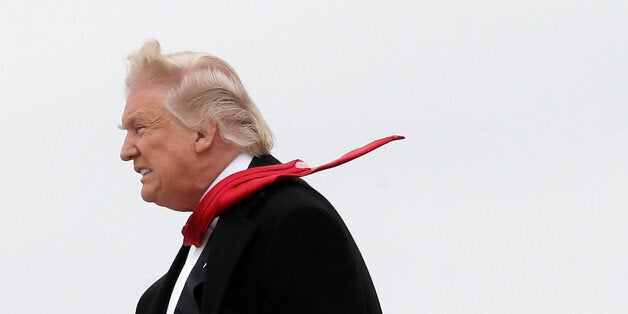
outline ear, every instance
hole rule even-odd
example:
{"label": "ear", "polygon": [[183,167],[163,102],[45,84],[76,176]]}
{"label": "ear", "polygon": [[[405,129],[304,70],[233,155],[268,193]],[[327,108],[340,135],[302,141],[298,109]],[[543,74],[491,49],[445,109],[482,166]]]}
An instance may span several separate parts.
{"label": "ear", "polygon": [[195,145],[195,150],[198,155],[206,151],[213,145],[215,137],[217,136],[218,131],[216,123],[208,119],[196,130]]}

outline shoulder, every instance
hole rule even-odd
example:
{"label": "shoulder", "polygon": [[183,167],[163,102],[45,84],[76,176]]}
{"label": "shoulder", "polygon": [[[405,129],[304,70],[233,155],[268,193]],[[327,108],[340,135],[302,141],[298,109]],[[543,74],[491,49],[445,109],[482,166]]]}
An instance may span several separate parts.
{"label": "shoulder", "polygon": [[254,220],[263,220],[277,218],[283,216],[297,213],[314,211],[315,212],[325,213],[335,218],[339,218],[337,212],[329,201],[322,195],[303,180],[301,179],[285,179],[274,183],[273,185],[266,187],[256,194],[252,199],[255,204],[251,209],[249,217]]}

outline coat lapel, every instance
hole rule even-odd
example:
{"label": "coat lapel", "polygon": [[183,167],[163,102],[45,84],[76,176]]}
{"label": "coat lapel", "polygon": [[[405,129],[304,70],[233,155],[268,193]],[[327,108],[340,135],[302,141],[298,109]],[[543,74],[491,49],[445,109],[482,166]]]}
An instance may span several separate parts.
{"label": "coat lapel", "polygon": [[175,258],[170,268],[167,273],[147,290],[138,303],[137,313],[165,313],[169,302],[172,291],[181,270],[186,260],[189,249],[189,247],[182,246]]}
{"label": "coat lapel", "polygon": [[220,306],[230,279],[237,264],[252,235],[258,225],[247,218],[239,215],[227,215],[226,217],[222,216],[212,236],[212,240],[210,241],[211,249],[207,262],[207,267],[203,292],[203,300],[208,302],[203,302],[201,313],[218,313]]}

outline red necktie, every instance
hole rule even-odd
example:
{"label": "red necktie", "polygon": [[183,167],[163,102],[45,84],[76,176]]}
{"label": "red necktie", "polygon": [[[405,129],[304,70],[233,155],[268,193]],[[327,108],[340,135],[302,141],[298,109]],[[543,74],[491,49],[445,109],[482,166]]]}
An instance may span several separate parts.
{"label": "red necktie", "polygon": [[392,141],[403,139],[403,136],[396,135],[377,140],[360,148],[354,150],[331,162],[311,169],[302,161],[297,159],[287,163],[282,164],[250,168],[233,174],[220,181],[203,197],[192,213],[182,231],[184,238],[184,246],[194,245],[200,248],[205,233],[212,220],[233,205],[237,204],[245,198],[278,180],[305,176],[313,173],[340,165],[370,152],[375,149]]}

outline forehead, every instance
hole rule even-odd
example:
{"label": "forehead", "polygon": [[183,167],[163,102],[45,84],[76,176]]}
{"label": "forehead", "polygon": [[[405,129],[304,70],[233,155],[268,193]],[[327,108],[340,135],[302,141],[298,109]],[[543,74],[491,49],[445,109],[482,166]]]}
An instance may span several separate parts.
{"label": "forehead", "polygon": [[122,127],[127,128],[129,124],[134,122],[135,120],[153,116],[159,115],[165,111],[163,102],[168,91],[162,88],[145,88],[139,90],[131,91],[128,95],[124,111],[122,115]]}

